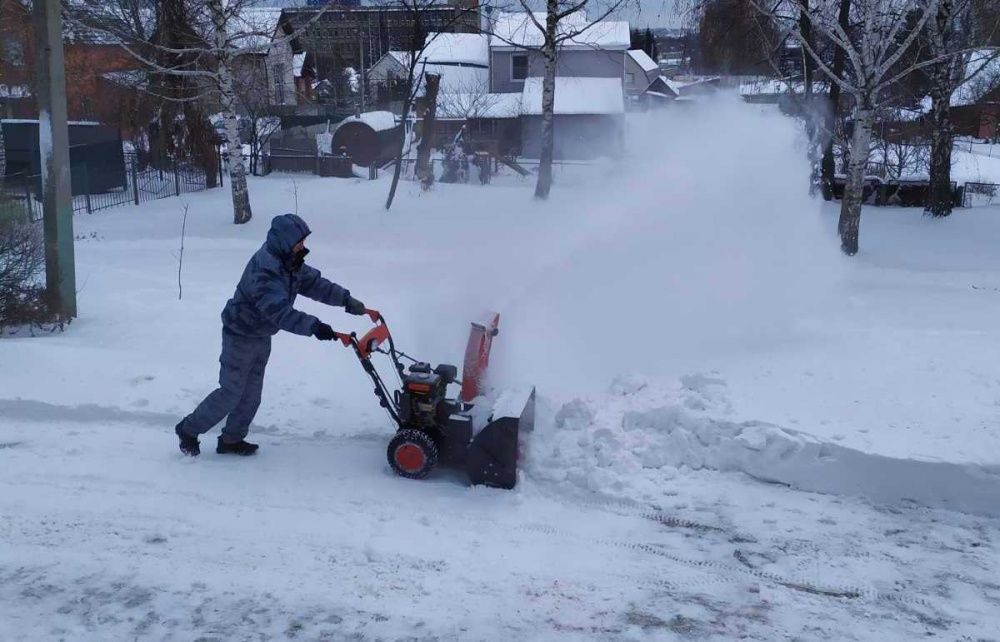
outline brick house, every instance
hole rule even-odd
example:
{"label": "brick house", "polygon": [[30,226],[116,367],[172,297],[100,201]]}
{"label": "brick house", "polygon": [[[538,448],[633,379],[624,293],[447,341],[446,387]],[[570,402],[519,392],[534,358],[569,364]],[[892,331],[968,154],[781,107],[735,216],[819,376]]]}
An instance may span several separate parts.
{"label": "brick house", "polygon": [[[135,91],[111,80],[113,74],[137,70],[140,66],[127,52],[115,44],[91,34],[73,33],[66,29],[64,35],[64,47],[67,87],[67,107],[70,121],[94,121],[118,127],[126,135],[131,134],[147,120],[148,100]],[[37,118],[37,106],[34,96],[35,48],[31,9],[21,0],[0,0],[0,116],[8,118]]]}

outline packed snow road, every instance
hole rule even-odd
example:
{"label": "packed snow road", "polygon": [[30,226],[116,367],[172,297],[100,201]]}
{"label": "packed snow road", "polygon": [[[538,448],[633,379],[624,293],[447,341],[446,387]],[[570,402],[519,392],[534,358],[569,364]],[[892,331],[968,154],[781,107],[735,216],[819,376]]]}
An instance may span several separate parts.
{"label": "packed snow road", "polygon": [[529,478],[513,493],[468,487],[447,473],[421,483],[395,478],[384,463],[384,439],[305,437],[274,431],[261,436],[262,453],[249,460],[207,454],[192,462],[174,451],[173,437],[154,414],[84,412],[79,421],[54,420],[55,408],[6,406],[19,419],[5,422],[0,455],[0,634],[3,640],[82,639],[532,639],[667,639],[748,637],[752,639],[912,639],[929,634],[976,638],[996,629],[1000,590],[996,583],[998,530],[996,522],[912,508],[879,509],[857,501],[800,493],[719,473],[691,473],[667,490],[659,507],[572,494]]}

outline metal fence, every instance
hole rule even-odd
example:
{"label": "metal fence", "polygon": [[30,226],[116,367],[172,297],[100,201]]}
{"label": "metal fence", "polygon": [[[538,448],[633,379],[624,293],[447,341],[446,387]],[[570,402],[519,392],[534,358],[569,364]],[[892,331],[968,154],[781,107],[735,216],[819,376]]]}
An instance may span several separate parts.
{"label": "metal fence", "polygon": [[963,195],[963,207],[978,207],[994,205],[1000,205],[1000,184],[988,183],[968,182],[964,184]]}
{"label": "metal fence", "polygon": [[[505,184],[519,184],[525,181],[532,182],[537,176],[540,161],[528,159],[502,159],[492,155],[483,153],[455,159],[431,159],[435,181],[445,183],[488,184],[498,182]],[[614,172],[608,164],[602,162],[555,160],[552,164],[553,181],[568,184],[593,182]],[[416,180],[416,159],[403,159],[401,177],[404,180]],[[386,165],[386,171],[392,171],[392,163]]]}
{"label": "metal fence", "polygon": [[[144,164],[134,155],[126,155],[123,167],[103,168],[95,171],[83,163],[72,168],[73,206],[74,213],[89,213],[124,205],[136,205],[146,202],[207,189],[211,182],[221,187],[223,175],[220,162],[216,181],[212,181],[204,169],[185,163]],[[8,211],[19,211],[30,220],[41,220],[42,214],[41,175],[14,175],[0,178],[0,200]]]}

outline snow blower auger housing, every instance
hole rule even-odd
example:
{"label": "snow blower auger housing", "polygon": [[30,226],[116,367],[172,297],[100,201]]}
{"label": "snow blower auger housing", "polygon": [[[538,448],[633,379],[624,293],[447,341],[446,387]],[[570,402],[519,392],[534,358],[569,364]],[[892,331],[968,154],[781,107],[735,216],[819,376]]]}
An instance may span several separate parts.
{"label": "snow blower auger housing", "polygon": [[[473,323],[466,351],[462,381],[458,380],[458,370],[454,365],[442,364],[432,367],[429,363],[416,360],[397,349],[383,316],[377,310],[365,310],[375,326],[361,338],[352,333],[335,333],[337,340],[353,349],[363,368],[374,384],[374,393],[397,427],[396,433],[388,444],[387,455],[389,464],[396,473],[406,478],[419,479],[426,477],[439,463],[464,468],[472,483],[508,489],[516,485],[519,433],[533,428],[535,395],[533,389],[523,393],[505,393],[501,405],[505,408],[501,414],[483,406],[487,403],[478,390],[487,367],[493,338],[498,334],[499,315],[495,315],[486,323]],[[398,376],[401,388],[391,391],[371,360],[374,353],[387,355]],[[459,398],[448,397],[448,389],[453,383],[462,386]],[[402,358],[410,362],[409,367],[403,367]]]}

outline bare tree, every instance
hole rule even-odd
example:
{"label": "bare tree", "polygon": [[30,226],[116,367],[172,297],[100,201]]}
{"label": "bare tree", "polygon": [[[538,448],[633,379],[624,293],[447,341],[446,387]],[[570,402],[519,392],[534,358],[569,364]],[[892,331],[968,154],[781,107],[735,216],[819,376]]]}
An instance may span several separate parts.
{"label": "bare tree", "polygon": [[[427,63],[423,55],[427,48],[440,34],[461,24],[466,24],[472,19],[478,20],[478,6],[474,7],[464,4],[455,6],[452,16],[446,21],[433,20],[431,15],[438,16],[441,6],[439,0],[383,0],[405,13],[402,18],[411,24],[407,53],[405,59],[406,67],[404,80],[405,90],[401,114],[401,121],[404,132],[394,162],[394,171],[385,205],[386,210],[391,209],[402,173],[403,160],[409,148],[410,142],[406,129],[419,93],[425,87],[422,81],[423,71]],[[430,32],[430,25],[435,25],[437,31]]]}
{"label": "bare tree", "polygon": [[[927,24],[927,45],[931,56],[937,60],[931,71],[931,108],[929,116],[931,131],[930,179],[929,192],[925,213],[938,217],[949,216],[954,205],[951,184],[952,151],[954,144],[954,128],[951,117],[951,101],[957,89],[988,68],[999,53],[990,51],[969,51],[970,47],[985,46],[991,39],[991,32],[980,27],[974,30],[972,23],[975,8],[974,0],[939,0],[938,12]],[[998,27],[994,24],[991,31],[996,31]]]}
{"label": "bare tree", "polygon": [[807,9],[816,41],[824,40],[844,54],[845,69],[843,74],[836,74],[814,45],[810,45],[801,36],[798,19],[790,20],[771,6],[757,4],[758,8],[790,23],[789,28],[795,30],[804,47],[820,69],[851,98],[851,129],[849,162],[839,224],[842,251],[851,257],[857,253],[866,163],[869,157],[875,113],[888,89],[916,70],[934,64],[934,60],[899,64],[914,45],[929,20],[937,14],[940,0],[852,0],[851,5],[852,28],[845,31],[839,18],[840,0],[819,0]]}
{"label": "bare tree", "polygon": [[[523,19],[516,21],[506,29],[491,28],[490,32],[493,37],[521,49],[539,54],[545,63],[542,84],[541,145],[540,160],[535,195],[539,199],[547,199],[551,190],[554,149],[554,121],[557,63],[560,51],[566,43],[585,40],[587,32],[604,27],[606,19],[628,4],[630,0],[545,0],[545,15],[533,13],[532,0],[512,0],[512,4],[523,12]],[[587,15],[587,9],[597,9],[596,18],[590,19]]]}
{"label": "bare tree", "polygon": [[140,0],[78,0],[69,14],[69,20],[85,27],[106,33],[153,75],[169,78],[181,78],[196,81],[197,92],[181,97],[165,97],[175,101],[216,101],[221,114],[227,150],[234,219],[237,224],[249,222],[252,215],[246,178],[247,168],[240,137],[235,68],[240,57],[266,51],[277,41],[291,41],[323,16],[326,6],[315,13],[307,23],[292,33],[277,37],[271,32],[274,26],[258,20],[253,0],[170,0],[182,9],[191,28],[191,36],[187,42],[164,45],[151,38],[144,28],[141,32],[137,26],[146,24],[142,6],[136,11],[137,19],[116,10],[109,15],[108,7],[123,2],[134,3]]}

